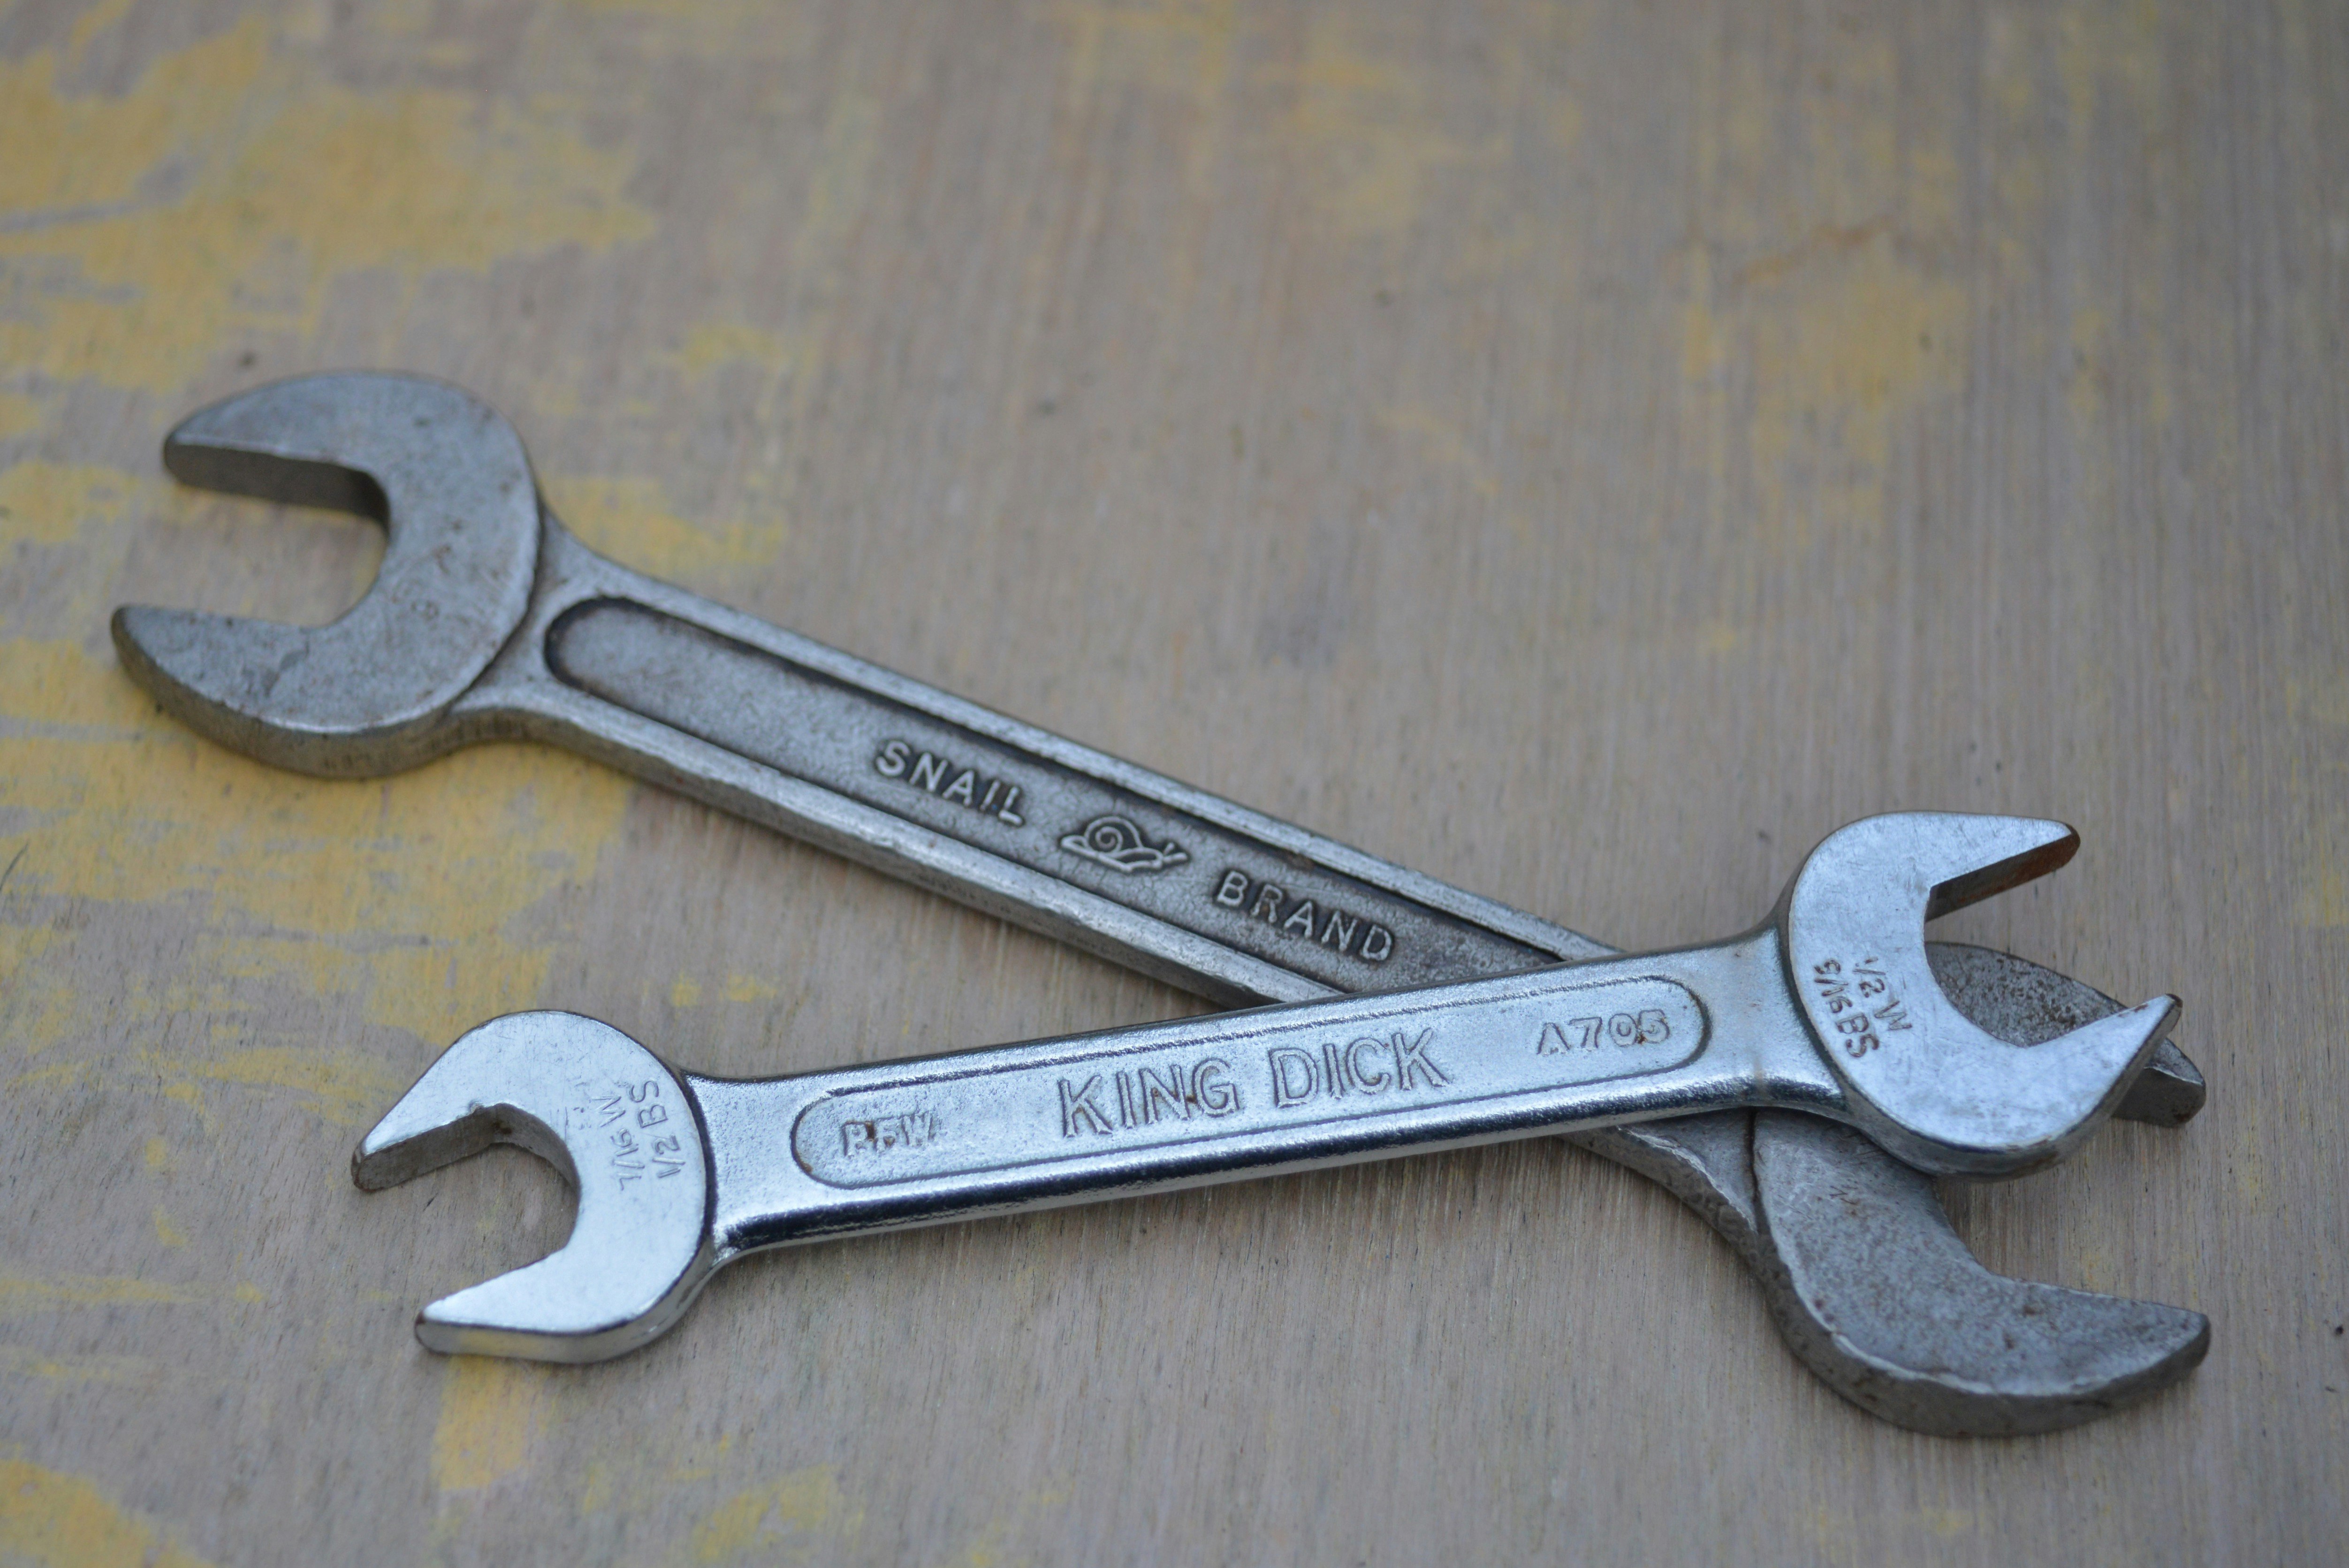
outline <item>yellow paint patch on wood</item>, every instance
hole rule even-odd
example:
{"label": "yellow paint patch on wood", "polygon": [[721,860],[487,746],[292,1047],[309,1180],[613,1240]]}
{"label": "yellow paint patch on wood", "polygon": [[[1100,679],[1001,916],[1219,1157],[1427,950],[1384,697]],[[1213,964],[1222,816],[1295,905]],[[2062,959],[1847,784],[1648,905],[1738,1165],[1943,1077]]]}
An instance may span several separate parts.
{"label": "yellow paint patch on wood", "polygon": [[776,985],[756,976],[737,972],[729,975],[723,992],[729,1002],[744,1004],[771,1001],[780,996],[780,991]]}
{"label": "yellow paint patch on wood", "polygon": [[1419,218],[1434,181],[1468,169],[1497,166],[1507,155],[1504,143],[1473,144],[1447,131],[1431,103],[1429,87],[1413,64],[1373,52],[1359,43],[1343,11],[1315,22],[1295,77],[1296,104],[1290,129],[1295,142],[1317,168],[1309,197],[1346,234],[1362,237],[1406,233]]}
{"label": "yellow paint patch on wood", "polygon": [[1864,226],[1852,231],[1821,230],[1805,244],[1808,287],[1790,274],[1786,281],[1802,291],[1795,310],[1761,312],[1756,333],[1756,382],[1764,410],[1756,417],[1764,453],[1783,458],[1803,444],[1804,430],[1822,420],[1840,424],[1844,445],[1852,457],[1879,467],[1885,459],[1886,415],[1900,401],[1926,389],[1956,388],[1954,329],[1963,318],[1966,293],[1957,284],[1934,278],[1903,258],[1887,228]]}
{"label": "yellow paint patch on wood", "polygon": [[73,93],[60,86],[55,50],[0,65],[0,259],[35,260],[20,306],[0,327],[0,360],[54,377],[168,392],[180,389],[234,327],[315,328],[329,282],[361,268],[388,268],[410,285],[433,269],[482,270],[502,258],[573,244],[598,249],[650,234],[652,219],[623,198],[628,159],[590,147],[581,129],[585,106],[554,98],[497,103],[485,113],[471,96],[419,88],[366,93],[296,56],[277,53],[265,21],[258,16],[157,61],[121,96]]}
{"label": "yellow paint patch on wood", "polygon": [[476,1356],[455,1356],[449,1360],[430,1454],[434,1486],[444,1491],[463,1491],[485,1487],[523,1468],[544,1428],[549,1374],[546,1368],[531,1364]]}
{"label": "yellow paint patch on wood", "polygon": [[1015,1533],[1028,1534],[1030,1523],[1038,1513],[1060,1511],[1071,1500],[1072,1492],[1065,1487],[1055,1486],[1040,1489],[1016,1501],[1011,1508],[996,1511],[964,1542],[960,1561],[969,1568],[1002,1568],[1011,1561],[1009,1542]]}
{"label": "yellow paint patch on wood", "polygon": [[761,1561],[774,1561],[777,1553],[796,1546],[806,1552],[817,1544],[811,1535],[834,1540],[857,1534],[864,1522],[864,1509],[852,1506],[840,1487],[833,1466],[820,1465],[790,1473],[776,1481],[740,1492],[721,1505],[694,1529],[690,1541],[690,1560],[697,1564],[722,1563],[755,1555]]}
{"label": "yellow paint patch on wood", "polygon": [[1919,1509],[1920,1521],[1926,1531],[1938,1537],[1947,1539],[1971,1533],[1979,1527],[1978,1516],[1971,1510],[1929,1506]]}
{"label": "yellow paint patch on wood", "polygon": [[1778,531],[1790,548],[1807,539],[1815,516],[1866,525],[1882,519],[1881,490],[1899,423],[1934,395],[1954,395],[1963,383],[1960,335],[1967,306],[1965,289],[1907,259],[1888,223],[1873,222],[1849,227],[1820,226],[1789,250],[1765,255],[1743,268],[1724,287],[1737,300],[1733,309],[1710,297],[1710,270],[1699,266],[1683,317],[1682,370],[1714,391],[1723,370],[1738,366],[1751,380],[1753,407],[1744,432],[1761,504],[1756,522]]}
{"label": "yellow paint patch on wood", "polygon": [[152,1210],[152,1223],[159,1241],[167,1247],[179,1248],[186,1246],[189,1239],[186,1233],[169,1215],[162,1206],[157,1204]]}
{"label": "yellow paint patch on wood", "polygon": [[213,1284],[171,1284],[125,1276],[66,1276],[45,1277],[0,1276],[0,1315],[19,1315],[27,1312],[86,1306],[99,1306],[257,1304],[265,1299],[259,1287],[247,1282],[227,1286]]}
{"label": "yellow paint patch on wood", "polygon": [[[266,1084],[302,1091],[322,1113],[341,1120],[397,1085],[361,1058],[327,1054],[305,1041],[290,1054],[254,1049],[235,981],[262,976],[285,979],[313,994],[356,994],[367,1019],[440,1046],[483,1018],[534,1003],[557,934],[523,919],[553,888],[592,875],[599,848],[616,828],[630,787],[622,775],[547,747],[479,747],[391,781],[326,782],[264,767],[197,738],[166,718],[118,670],[82,643],[0,642],[0,712],[16,729],[0,742],[0,804],[30,824],[34,847],[16,875],[52,896],[134,904],[191,899],[202,912],[198,936],[171,966],[125,977],[119,992],[86,1002],[69,997],[36,1020],[28,1047],[95,1028],[100,1011],[119,1023],[202,1012],[229,1022],[225,1037],[248,1050],[208,1062],[181,1061],[178,1088],[192,1092],[196,1080]],[[24,969],[32,954],[0,926],[0,968]]]}
{"label": "yellow paint patch on wood", "polygon": [[[2302,885],[2293,901],[2292,918],[2293,925],[2313,929],[2338,929],[2349,926],[2349,876],[2344,875],[2337,831],[2321,831],[2311,836],[2312,849],[2301,868]],[[2334,813],[2335,826],[2344,825],[2343,816]]]}
{"label": "yellow paint patch on wood", "polygon": [[689,330],[674,360],[688,374],[699,375],[724,365],[746,362],[775,372],[788,369],[792,357],[790,347],[784,337],[735,322],[701,323]]}
{"label": "yellow paint patch on wood", "polygon": [[1190,96],[1219,90],[1228,69],[1230,47],[1237,26],[1232,0],[1164,0],[1138,4],[1103,4],[1079,0],[1058,6],[1053,18],[1068,40],[1062,70],[1079,91],[1145,89]]}
{"label": "yellow paint patch on wood", "polygon": [[[657,1500],[671,1497],[685,1484],[712,1480],[729,1469],[739,1468],[733,1434],[724,1434],[712,1440],[667,1432],[649,1447],[630,1449],[632,1458],[639,1462],[618,1468],[600,1461],[588,1467],[577,1505],[582,1512],[594,1512],[615,1508],[634,1512],[650,1507]],[[649,1461],[656,1457],[669,1459],[667,1465],[655,1468]]]}
{"label": "yellow paint patch on wood", "polygon": [[347,1051],[327,1052],[293,1048],[254,1048],[213,1059],[172,1057],[140,1052],[136,1058],[141,1068],[160,1077],[167,1092],[184,1085],[201,1096],[201,1083],[207,1082],[283,1090],[298,1097],[305,1109],[337,1126],[356,1126],[374,1120],[407,1088],[414,1075],[362,1054]]}
{"label": "yellow paint patch on wood", "polygon": [[68,62],[78,63],[98,36],[119,24],[137,4],[137,0],[97,0],[75,24],[68,36],[66,56]]}
{"label": "yellow paint patch on wood", "polygon": [[55,1382],[120,1386],[152,1386],[170,1380],[164,1366],[149,1358],[114,1355],[83,1355],[52,1356],[15,1347],[0,1346],[0,1373]]}
{"label": "yellow paint patch on wood", "polygon": [[[59,545],[119,521],[141,485],[142,478],[106,466],[26,461],[0,469],[0,541]],[[5,435],[8,410],[5,399],[0,399],[0,435]]]}
{"label": "yellow paint patch on wood", "polygon": [[190,1552],[171,1531],[161,1529],[120,1506],[100,1485],[84,1478],[50,1469],[16,1459],[0,1459],[0,1559],[32,1568],[205,1568],[206,1561]]}
{"label": "yellow paint patch on wood", "polygon": [[546,480],[540,480],[548,501],[563,522],[592,547],[632,567],[656,575],[691,577],[772,561],[791,537],[788,520],[775,515],[717,524],[689,520],[674,513],[665,487],[657,481],[636,478]]}
{"label": "yellow paint patch on wood", "polygon": [[47,422],[47,408],[40,400],[20,394],[0,391],[0,441],[40,431]]}
{"label": "yellow paint patch on wood", "polygon": [[[57,933],[46,927],[0,926],[0,1030],[28,1056],[38,1056],[45,1049],[68,1034],[83,1011],[80,989],[71,984],[63,967],[36,962],[57,944]],[[50,1080],[53,1075],[60,1085],[79,1070],[78,1064],[66,1064],[25,1074],[12,1081],[12,1086],[29,1086]]]}

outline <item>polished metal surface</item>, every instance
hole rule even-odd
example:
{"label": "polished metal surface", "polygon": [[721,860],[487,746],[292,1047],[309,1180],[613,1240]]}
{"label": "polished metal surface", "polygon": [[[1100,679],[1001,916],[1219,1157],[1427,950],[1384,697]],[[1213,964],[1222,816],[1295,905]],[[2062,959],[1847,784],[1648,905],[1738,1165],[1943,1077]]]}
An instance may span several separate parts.
{"label": "polished metal surface", "polygon": [[[1770,922],[1726,941],[1702,946],[750,1083],[677,1073],[616,1030],[577,1015],[540,1012],[493,1020],[454,1044],[362,1142],[353,1158],[358,1185],[381,1189],[501,1138],[551,1151],[582,1193],[574,1235],[550,1258],[428,1306],[418,1321],[422,1342],[440,1350],[584,1362],[623,1353],[666,1331],[716,1268],[755,1251],[824,1239],[1732,1107],[1787,1106],[1863,1126],[1926,1168],[2011,1175],[2059,1158],[2108,1116],[2178,1008],[2165,996],[2029,1048],[1998,1043],[1956,1012],[1932,981],[1920,934],[1927,908],[1950,909],[2060,865],[2077,840],[2062,824],[1940,813],[1862,820],[1828,836],[1806,859]],[[1919,1075],[1882,1069],[1912,1060],[1932,1069]]]}
{"label": "polished metal surface", "polygon": [[[585,550],[541,506],[513,506],[520,442],[487,406],[440,383],[397,376],[342,374],[265,386],[191,416],[166,442],[167,462],[189,482],[272,499],[347,506],[385,519],[393,534],[383,576],[349,616],[317,632],[142,607],[119,610],[113,629],[127,667],[170,710],[213,738],[279,764],[332,775],[389,772],[486,735],[548,738],[1183,986],[1227,1001],[1265,1002],[1501,973],[1610,950],[1567,929],[1447,886],[971,704],[624,569]],[[2131,1331],[2115,1335],[2096,1314],[2013,1310],[2015,1284],[1982,1270],[1951,1230],[1927,1179],[1815,1116],[1731,1112],[1576,1135],[1578,1141],[1660,1181],[1716,1226],[1754,1268],[1792,1345],[1837,1390],[1885,1417],[1928,1431],[1986,1433],[2043,1429],[2096,1413],[2109,1394],[2171,1382],[2199,1361],[2209,1331],[2199,1314],[2037,1285],[2028,1289],[2128,1316]],[[2114,1010],[2094,990],[2008,955],[1934,945],[1930,961],[1961,1010],[2003,1039],[2028,1044]],[[1763,1146],[1804,1149],[1882,1218],[1864,1243],[1795,1191],[1777,1202]],[[2200,1107],[2202,1083],[2184,1056],[2164,1042],[2117,1114],[2176,1126]],[[478,551],[486,533],[506,546],[434,587],[450,599],[426,615],[393,587],[395,558]],[[512,608],[509,564],[517,549],[536,561],[525,607]],[[379,628],[388,605],[440,634],[398,641]],[[1960,1342],[1950,1324],[1998,1323],[2000,1332]],[[2079,1367],[2076,1381],[2053,1387],[2036,1368]],[[335,693],[305,708],[285,699],[313,688]]]}

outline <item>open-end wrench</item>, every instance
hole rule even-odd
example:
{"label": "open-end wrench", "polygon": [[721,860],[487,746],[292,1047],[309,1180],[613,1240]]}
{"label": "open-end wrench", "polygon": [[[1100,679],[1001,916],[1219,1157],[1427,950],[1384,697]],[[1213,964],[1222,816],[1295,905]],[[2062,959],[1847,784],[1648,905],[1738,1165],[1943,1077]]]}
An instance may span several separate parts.
{"label": "open-end wrench", "polygon": [[565,1012],[517,1013],[474,1029],[435,1063],[354,1151],[357,1184],[379,1189],[502,1140],[537,1150],[569,1173],[580,1194],[573,1237],[548,1258],[428,1305],[417,1322],[421,1341],[438,1350],[576,1362],[618,1355],[666,1332],[719,1266],[760,1250],[823,1239],[1735,1106],[1790,1106],[1850,1122],[1915,1165],[1977,1177],[2013,1174],[2061,1157],[2109,1113],[2177,1011],[2164,996],[2029,1049],[1995,1041],[1941,996],[1923,950],[1923,922],[2062,864],[2077,840],[2060,822],[1905,813],[1863,820],[1830,835],[1804,862],[1766,923],[1713,945],[753,1082],[678,1074],[616,1029]]}
{"label": "open-end wrench", "polygon": [[[520,441],[496,412],[453,388],[412,377],[316,376],[260,388],[199,412],[166,440],[166,464],[185,482],[268,499],[349,509],[385,522],[389,538],[377,583],[341,621],[314,629],[140,607],[118,611],[113,628],[126,665],[171,711],[215,739],[281,765],[343,776],[395,771],[476,739],[537,737],[572,745],[696,796],[1207,995],[1257,1002],[1514,971],[1609,952],[1597,942],[1009,719],[605,561],[577,544],[542,506]],[[1929,1182],[1846,1130],[1816,1117],[1739,1110],[1583,1135],[1582,1141],[1661,1180],[1723,1232],[1754,1269],[1788,1343],[1839,1393],[1903,1426],[1953,1434],[2044,1430],[2092,1417],[2185,1374],[2207,1346],[2206,1320],[2175,1308],[2007,1280],[1983,1270],[1951,1231]],[[2109,1000],[2054,972],[1985,950],[1928,947],[1938,976],[1962,1009],[2008,1040],[2030,1043],[2112,1010]],[[2166,1043],[2119,1113],[2174,1125],[2200,1105],[2200,1078]]]}

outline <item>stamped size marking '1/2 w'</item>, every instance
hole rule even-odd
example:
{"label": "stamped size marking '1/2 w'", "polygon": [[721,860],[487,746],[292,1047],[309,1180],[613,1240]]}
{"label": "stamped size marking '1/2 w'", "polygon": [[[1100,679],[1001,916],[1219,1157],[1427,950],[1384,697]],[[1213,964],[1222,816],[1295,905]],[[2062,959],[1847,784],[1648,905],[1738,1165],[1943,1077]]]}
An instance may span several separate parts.
{"label": "stamped size marking '1/2 w'", "polygon": [[1900,999],[1892,991],[1879,959],[1871,956],[1847,969],[1838,960],[1829,959],[1815,964],[1812,978],[1830,1015],[1843,1049],[1854,1059],[1863,1056],[1882,1045],[1878,1028],[1887,1033],[1912,1029],[1912,1023]]}

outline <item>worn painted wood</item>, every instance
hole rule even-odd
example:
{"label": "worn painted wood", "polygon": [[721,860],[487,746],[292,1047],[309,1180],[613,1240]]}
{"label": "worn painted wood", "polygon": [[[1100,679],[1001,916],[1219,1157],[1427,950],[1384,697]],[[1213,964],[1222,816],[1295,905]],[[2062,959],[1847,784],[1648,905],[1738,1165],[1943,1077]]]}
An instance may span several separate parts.
{"label": "worn painted wood", "polygon": [[[2349,572],[2342,337],[2349,248],[2349,31],[2336,5],[1299,5],[243,4],[234,0],[0,5],[0,1553],[27,1563],[1885,1561],[2321,1562],[2343,1556],[2349,1449],[2343,977],[2349,949]],[[124,599],[328,618],[369,576],[369,530],[177,490],[155,460],[173,417],[264,376],[350,364],[438,372],[489,396],[523,428],[555,505],[598,549],[862,654],[1619,942],[1699,939],[1758,915],[1814,836],[1862,812],[1920,805],[2064,815],[2088,847],[2060,878],[1950,922],[2127,995],[2181,991],[2211,1107],[2182,1134],[2118,1127],[2057,1173],[1954,1199],[1978,1250],[2006,1271],[2197,1305],[2217,1320],[2211,1359],[2187,1387],[2085,1431],[1993,1445],[1920,1439],[1842,1407],[1785,1354],[1728,1252],[1669,1199],[1549,1143],[825,1248],[735,1269],[657,1348],[583,1372],[429,1356],[407,1333],[419,1302],[553,1246],[568,1215],[552,1174],[510,1152],[372,1198],[344,1174],[357,1133],[462,1027],[525,1004],[594,1012],[698,1068],[746,1075],[1171,1014],[1193,1001],[556,753],[492,747],[390,781],[326,784],[264,771],[166,722],[117,670],[103,620]]]}

